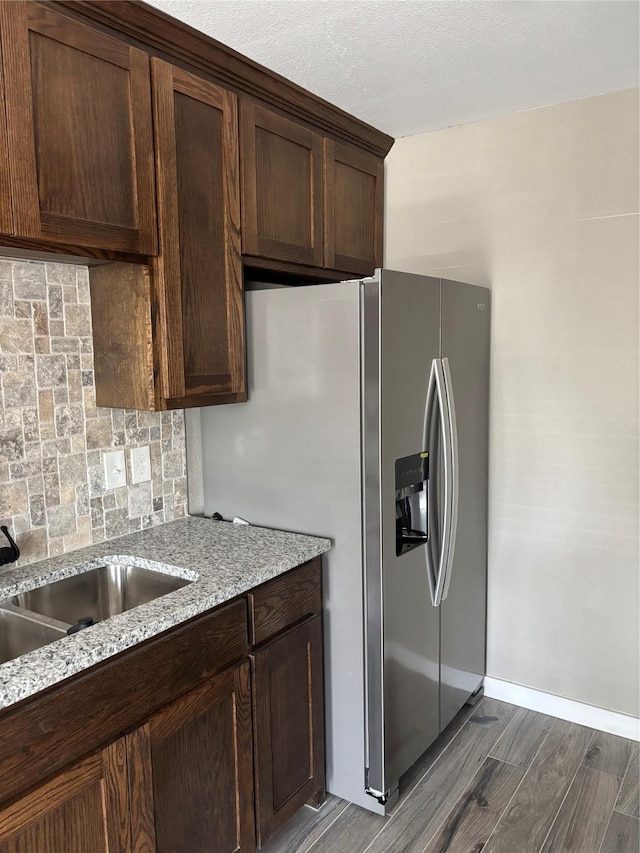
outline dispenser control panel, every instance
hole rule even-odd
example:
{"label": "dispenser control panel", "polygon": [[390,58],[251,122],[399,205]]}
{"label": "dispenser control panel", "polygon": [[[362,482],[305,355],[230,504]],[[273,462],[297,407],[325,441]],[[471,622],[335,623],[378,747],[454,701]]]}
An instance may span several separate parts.
{"label": "dispenser control panel", "polygon": [[428,501],[429,455],[427,451],[421,451],[415,454],[397,459],[395,463],[396,538],[396,555],[399,556],[415,548],[425,544],[428,540]]}

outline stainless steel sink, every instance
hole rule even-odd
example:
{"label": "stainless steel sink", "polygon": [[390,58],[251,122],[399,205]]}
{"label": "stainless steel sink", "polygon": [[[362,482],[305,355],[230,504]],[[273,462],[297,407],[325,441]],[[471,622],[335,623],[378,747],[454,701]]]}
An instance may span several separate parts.
{"label": "stainless steel sink", "polygon": [[56,627],[30,615],[17,612],[12,609],[6,609],[0,606],[0,664],[13,659],[50,643],[66,635],[65,627]]}
{"label": "stainless steel sink", "polygon": [[106,564],[77,575],[42,586],[11,598],[12,604],[74,626],[82,619],[89,619],[98,622],[160,597],[187,585],[190,581],[176,576],[131,565]]}

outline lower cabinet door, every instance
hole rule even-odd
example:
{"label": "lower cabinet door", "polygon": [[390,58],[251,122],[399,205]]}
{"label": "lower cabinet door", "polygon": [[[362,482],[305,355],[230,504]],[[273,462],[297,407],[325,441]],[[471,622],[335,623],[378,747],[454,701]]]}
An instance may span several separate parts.
{"label": "lower cabinet door", "polygon": [[7,807],[0,809],[0,853],[88,853],[123,853],[130,850],[130,832],[128,802],[126,740],[122,738],[101,751],[79,762]]}
{"label": "lower cabinet door", "polygon": [[191,691],[156,713],[143,725],[127,736],[131,808],[132,849],[137,853],[228,853],[233,850],[248,853],[255,850],[251,708],[249,664],[245,663],[220,674],[204,685]]}
{"label": "lower cabinet door", "polygon": [[320,803],[325,797],[324,753],[324,727],[321,617],[313,616],[257,650],[252,656],[254,703],[254,742],[256,761],[256,796],[258,845],[262,846],[306,802]]}

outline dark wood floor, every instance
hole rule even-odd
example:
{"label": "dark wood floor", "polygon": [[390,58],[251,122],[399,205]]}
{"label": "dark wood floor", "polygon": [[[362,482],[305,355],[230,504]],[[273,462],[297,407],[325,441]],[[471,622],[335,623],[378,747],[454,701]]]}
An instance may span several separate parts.
{"label": "dark wood floor", "polygon": [[377,816],[330,795],[321,810],[303,809],[262,851],[267,853],[461,853],[640,853],[639,744],[486,697],[475,709],[465,708],[437,741],[402,779],[400,800],[388,817]]}

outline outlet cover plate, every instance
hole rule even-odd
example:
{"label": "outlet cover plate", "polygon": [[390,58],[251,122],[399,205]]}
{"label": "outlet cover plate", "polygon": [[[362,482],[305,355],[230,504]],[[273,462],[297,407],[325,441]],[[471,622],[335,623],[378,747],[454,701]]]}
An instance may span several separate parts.
{"label": "outlet cover plate", "polygon": [[125,458],[123,450],[109,452],[104,454],[104,463],[106,486],[107,489],[113,489],[127,485]]}
{"label": "outlet cover plate", "polygon": [[131,479],[133,484],[144,482],[151,480],[150,450],[148,445],[131,449],[130,453],[131,469],[132,475]]}

